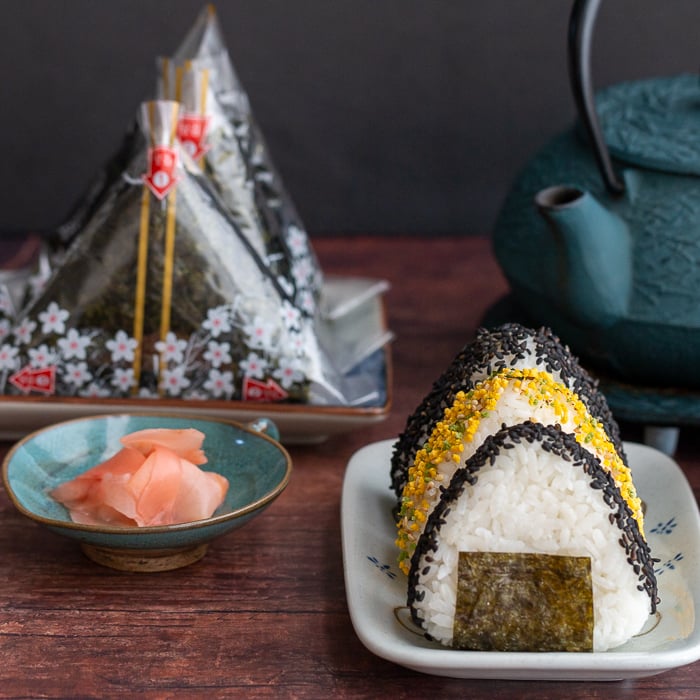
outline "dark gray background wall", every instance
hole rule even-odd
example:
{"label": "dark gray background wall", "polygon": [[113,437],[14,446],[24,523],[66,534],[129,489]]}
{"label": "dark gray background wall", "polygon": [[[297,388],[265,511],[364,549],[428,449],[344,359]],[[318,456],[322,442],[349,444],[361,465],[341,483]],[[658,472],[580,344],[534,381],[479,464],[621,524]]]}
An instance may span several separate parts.
{"label": "dark gray background wall", "polygon": [[[565,55],[568,0],[224,0],[216,4],[230,53],[275,160],[309,230],[316,235],[333,233],[488,234],[511,179],[532,153],[573,118]],[[0,33],[0,232],[47,229],[59,222],[119,140],[142,99],[151,96],[155,78],[154,57],[172,53],[204,4],[200,0],[3,0]],[[595,33],[594,70],[597,85],[655,75],[697,72],[700,67],[700,3],[696,0],[608,0],[602,4]]]}

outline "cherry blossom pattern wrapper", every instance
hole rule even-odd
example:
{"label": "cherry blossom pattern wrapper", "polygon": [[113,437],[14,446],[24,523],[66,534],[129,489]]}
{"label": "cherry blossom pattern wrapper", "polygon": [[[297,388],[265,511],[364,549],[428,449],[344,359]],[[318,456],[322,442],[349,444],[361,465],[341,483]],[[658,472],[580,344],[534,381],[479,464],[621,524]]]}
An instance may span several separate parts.
{"label": "cherry blossom pattern wrapper", "polygon": [[343,404],[337,375],[319,344],[311,319],[294,306],[231,218],[213,187],[176,139],[179,105],[171,101],[146,102],[138,113],[145,146],[114,181],[99,206],[72,241],[41,294],[25,310],[4,345],[0,389],[6,393],[91,397],[120,397],[284,401]]}

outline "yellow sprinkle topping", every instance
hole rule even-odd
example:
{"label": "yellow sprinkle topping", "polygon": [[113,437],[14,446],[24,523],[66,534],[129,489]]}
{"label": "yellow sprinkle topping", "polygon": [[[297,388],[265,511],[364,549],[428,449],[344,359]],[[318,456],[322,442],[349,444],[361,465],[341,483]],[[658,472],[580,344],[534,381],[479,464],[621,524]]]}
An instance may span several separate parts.
{"label": "yellow sprinkle topping", "polygon": [[531,368],[502,370],[476,385],[471,391],[458,393],[452,406],[446,409],[442,419],[435,427],[427,443],[417,452],[413,466],[409,468],[407,482],[403,490],[396,543],[400,551],[399,566],[405,573],[409,573],[411,556],[436,498],[440,484],[445,478],[445,470],[453,474],[454,464],[460,465],[466,444],[471,443],[482,419],[495,409],[505,389],[509,386],[534,407],[548,406],[561,424],[573,422],[572,432],[579,443],[596,454],[605,470],[611,474],[643,534],[642,504],[635,490],[630,473],[608,437],[602,424],[591,415],[577,395],[547,372]]}

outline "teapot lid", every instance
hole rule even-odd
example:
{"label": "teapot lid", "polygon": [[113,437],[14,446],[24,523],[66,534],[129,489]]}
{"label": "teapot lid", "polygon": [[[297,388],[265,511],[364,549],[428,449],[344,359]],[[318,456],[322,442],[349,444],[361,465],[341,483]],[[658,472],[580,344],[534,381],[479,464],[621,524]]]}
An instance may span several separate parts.
{"label": "teapot lid", "polygon": [[601,90],[596,99],[598,113],[605,140],[612,155],[616,158],[635,165],[680,174],[700,175],[700,76],[688,74],[670,78],[656,78],[640,81],[622,83]]}

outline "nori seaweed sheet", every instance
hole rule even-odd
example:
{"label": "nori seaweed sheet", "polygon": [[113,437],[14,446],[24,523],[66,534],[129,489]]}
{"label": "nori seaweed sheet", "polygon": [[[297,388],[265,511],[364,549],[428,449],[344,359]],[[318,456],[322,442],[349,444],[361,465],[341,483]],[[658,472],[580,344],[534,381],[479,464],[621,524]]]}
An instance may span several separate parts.
{"label": "nori seaweed sheet", "polygon": [[[230,131],[223,129],[210,133],[209,137],[210,149],[203,159],[203,172],[215,185],[231,216],[255,249],[264,252],[264,259],[272,277],[283,277],[291,287],[297,288],[292,272],[292,254],[283,236],[282,223],[270,207],[268,199],[262,194],[260,177],[256,179],[253,164],[241,155],[237,159],[232,151],[241,148],[239,140],[234,137],[235,129],[231,126]],[[227,179],[223,179],[224,174],[217,168],[217,164],[224,160],[235,163],[239,166],[239,171],[232,177],[233,173],[226,172]],[[289,295],[292,303],[296,303],[296,290]]]}
{"label": "nori seaweed sheet", "polygon": [[544,327],[535,330],[510,322],[492,330],[479,328],[475,340],[463,347],[408,419],[393,448],[390,477],[392,488],[400,501],[410,468],[417,452],[427,440],[436,423],[441,419],[445,409],[453,404],[456,393],[474,389],[473,375],[478,372],[488,375],[511,366],[528,355],[527,340],[533,340],[535,345],[534,363],[550,373],[559,372],[562,382],[578,395],[591,414],[602,423],[611,441],[624,463],[627,464],[618,426],[604,396],[598,389],[598,382],[582,368],[577,359],[550,329]]}
{"label": "nori seaweed sheet", "polygon": [[452,646],[457,649],[487,651],[592,652],[594,623],[593,596],[590,558],[516,552],[459,552],[456,608]]}
{"label": "nori seaweed sheet", "polygon": [[610,520],[619,530],[618,545],[624,548],[629,563],[638,577],[638,589],[646,591],[650,599],[650,613],[655,613],[658,602],[658,589],[654,568],[656,560],[652,556],[649,546],[640,531],[637,522],[610,474],[604,470],[599,461],[576,441],[575,437],[554,426],[545,426],[532,421],[505,427],[485,440],[464,466],[457,470],[450,483],[444,490],[438,503],[428,518],[423,534],[419,539],[411,560],[408,585],[407,601],[414,623],[421,628],[421,620],[414,605],[423,595],[416,589],[431,562],[431,553],[438,550],[440,529],[452,506],[462,494],[467,484],[477,484],[480,470],[494,464],[501,451],[510,449],[516,444],[523,442],[538,444],[540,448],[570,463],[572,468],[581,468],[590,479],[590,487],[601,492],[601,498],[611,507]]}
{"label": "nori seaweed sheet", "polygon": [[[31,317],[53,302],[70,311],[70,326],[94,338],[108,337],[119,329],[132,332],[136,302],[138,250],[143,187],[135,177],[117,177],[99,196],[83,229],[74,236],[57,270],[44,289],[23,312],[26,317]],[[284,295],[279,285],[222,206],[209,181],[198,172],[185,170],[177,186],[175,209],[175,238],[169,330],[177,336],[187,338],[197,331],[207,310],[229,304],[242,293],[250,295],[261,305],[273,305],[276,315]],[[160,339],[160,323],[163,299],[164,244],[168,206],[167,199],[159,200],[150,194],[148,237],[148,272],[146,280],[142,356],[158,355],[154,346]],[[95,375],[106,376],[112,372],[110,357],[103,344],[92,343],[88,362],[89,370]],[[249,349],[239,328],[233,328],[226,337],[233,358],[245,357]],[[287,401],[307,401],[309,382],[307,378],[290,388]],[[140,386],[156,391],[157,378],[151,366],[144,364]],[[54,344],[55,336],[36,333],[28,347]],[[143,172],[142,156],[137,153],[129,167],[133,173]],[[70,387],[60,385],[57,394],[70,393]],[[4,387],[5,393],[18,393],[7,383]]]}
{"label": "nori seaweed sheet", "polygon": [[[40,307],[50,300],[71,311],[71,325],[99,329],[132,328],[134,315],[140,211],[142,187],[130,187],[117,193],[113,203],[105,208],[106,212],[78,242],[80,249],[66,258],[59,270],[59,276],[35,306]],[[178,297],[172,307],[171,330],[176,333],[191,334],[201,322],[202,310],[218,306],[228,301],[222,291],[221,251],[211,249],[193,221],[197,216],[191,209],[191,197],[178,196],[173,285]],[[165,201],[159,202],[154,199],[150,209],[148,257],[144,336],[158,333],[161,312],[166,208]],[[188,183],[182,181],[178,186],[178,195],[183,195]]]}
{"label": "nori seaweed sheet", "polygon": [[[268,253],[266,257],[272,271],[282,274],[288,284],[294,288],[293,301],[305,313],[305,304],[302,299],[308,283],[308,291],[316,304],[320,298],[322,274],[319,262],[311,245],[308,234],[291,197],[271,157],[269,149],[253,113],[248,96],[237,74],[225,43],[222,31],[213,6],[204,7],[171,59],[175,65],[182,65],[189,61],[209,71],[209,86],[231,127],[245,168],[244,177],[251,188],[257,213],[264,224],[265,243]],[[308,246],[305,262],[309,264],[310,278],[300,285],[293,269],[295,256],[288,243],[293,234],[303,237]]]}

